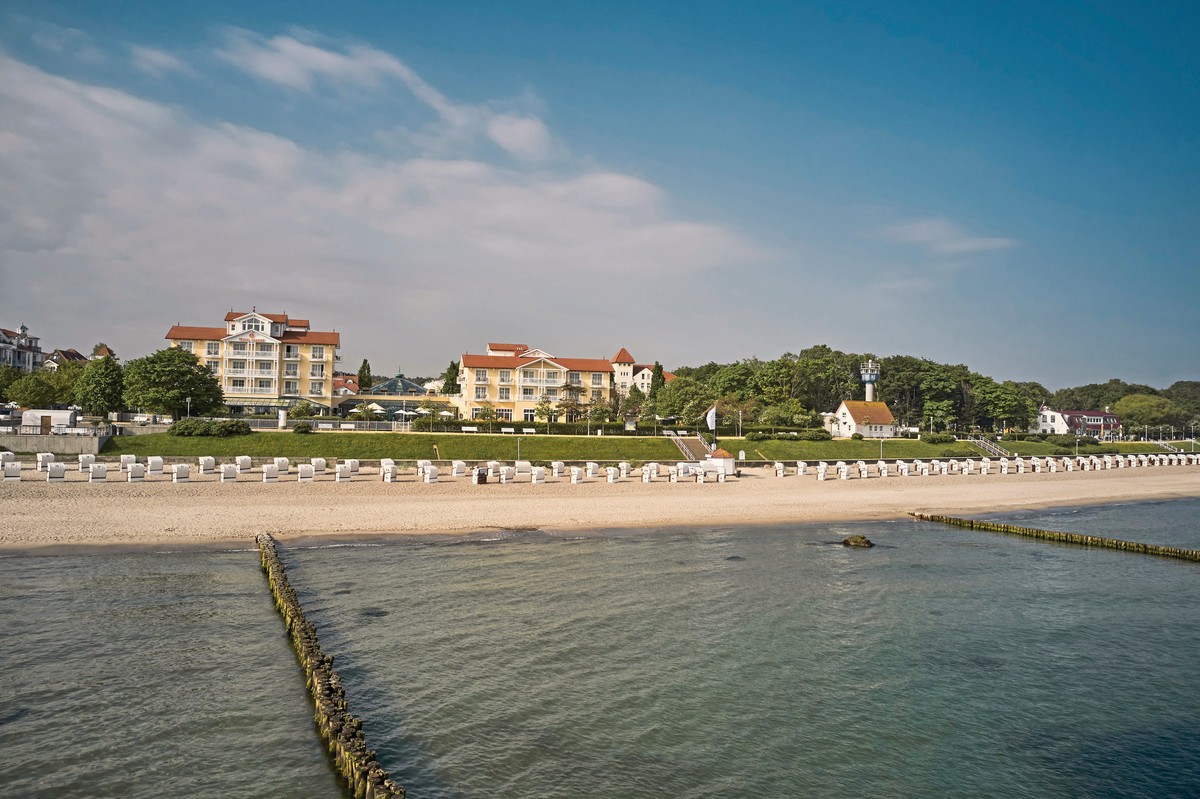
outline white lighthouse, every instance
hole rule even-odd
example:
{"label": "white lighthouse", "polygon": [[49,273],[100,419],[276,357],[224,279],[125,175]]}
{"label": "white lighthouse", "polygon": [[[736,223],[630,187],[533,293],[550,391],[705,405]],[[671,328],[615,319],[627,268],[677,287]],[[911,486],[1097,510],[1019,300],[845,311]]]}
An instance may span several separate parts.
{"label": "white lighthouse", "polygon": [[865,388],[865,398],[868,403],[874,401],[874,385],[878,381],[880,373],[880,367],[878,363],[870,359],[868,362],[862,364],[860,368],[860,376]]}

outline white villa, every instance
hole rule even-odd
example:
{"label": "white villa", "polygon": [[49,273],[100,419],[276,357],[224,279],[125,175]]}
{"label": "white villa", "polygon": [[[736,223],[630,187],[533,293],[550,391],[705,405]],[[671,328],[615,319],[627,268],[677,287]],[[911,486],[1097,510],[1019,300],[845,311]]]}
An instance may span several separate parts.
{"label": "white villa", "polygon": [[849,437],[857,433],[867,438],[895,438],[898,432],[896,422],[890,409],[884,401],[867,401],[845,400],[840,405],[836,412],[822,414],[825,428],[835,437]]}

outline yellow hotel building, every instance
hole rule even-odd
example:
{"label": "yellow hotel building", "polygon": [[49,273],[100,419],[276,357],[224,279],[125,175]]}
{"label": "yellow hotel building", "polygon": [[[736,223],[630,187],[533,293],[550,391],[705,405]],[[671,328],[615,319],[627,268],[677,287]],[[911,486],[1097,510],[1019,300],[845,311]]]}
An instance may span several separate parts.
{"label": "yellow hotel building", "polygon": [[573,399],[583,406],[606,401],[623,393],[627,386],[618,382],[618,373],[630,371],[634,361],[623,347],[613,359],[561,358],[522,344],[488,343],[486,354],[463,354],[459,363],[458,379],[460,395],[448,398],[465,418],[479,418],[486,408],[493,410],[496,418],[505,421],[533,422],[538,404],[544,400],[554,404]]}
{"label": "yellow hotel building", "polygon": [[263,313],[254,309],[250,312],[229,312],[222,327],[173,326],[165,336],[171,345],[191,352],[218,377],[228,405],[236,413],[269,413],[277,409],[290,407],[303,398],[319,408],[333,408],[333,373],[339,357],[340,333],[312,331],[308,320],[290,318],[285,314]]}

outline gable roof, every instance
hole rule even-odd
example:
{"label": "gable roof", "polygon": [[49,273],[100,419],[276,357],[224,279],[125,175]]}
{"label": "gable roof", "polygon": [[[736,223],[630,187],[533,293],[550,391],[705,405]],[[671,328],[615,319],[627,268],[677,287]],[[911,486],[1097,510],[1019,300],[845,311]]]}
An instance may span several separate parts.
{"label": "gable roof", "polygon": [[208,327],[175,325],[171,327],[165,337],[169,340],[222,340],[227,334],[225,327]]}
{"label": "gable roof", "polygon": [[884,425],[893,424],[895,420],[891,411],[885,402],[875,401],[870,402],[864,401],[846,400],[842,403],[856,424],[866,423],[876,425]]}
{"label": "gable roof", "polygon": [[73,348],[57,349],[50,354],[45,360],[64,361],[85,362],[89,359]]}
{"label": "gable roof", "polygon": [[531,357],[516,355],[512,356],[478,355],[463,353],[462,358],[462,367],[468,368],[518,369],[541,360],[547,361],[570,371],[613,372],[612,363],[604,359]]}
{"label": "gable roof", "polygon": [[635,360],[626,348],[621,347],[611,360],[612,363],[617,364],[634,364]]}
{"label": "gable roof", "polygon": [[514,355],[519,354],[529,349],[527,345],[523,344],[503,343],[489,342],[487,345],[488,351],[513,353]]}
{"label": "gable roof", "polygon": [[[632,370],[632,375],[635,377],[643,371],[653,371],[654,364],[634,364]],[[675,379],[676,375],[664,369],[663,374],[664,378],[664,382],[669,382]]]}

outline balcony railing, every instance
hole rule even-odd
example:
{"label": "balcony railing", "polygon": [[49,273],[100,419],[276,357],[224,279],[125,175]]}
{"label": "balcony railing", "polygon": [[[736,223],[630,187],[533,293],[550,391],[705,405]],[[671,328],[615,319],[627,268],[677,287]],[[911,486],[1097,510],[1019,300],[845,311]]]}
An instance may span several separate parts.
{"label": "balcony railing", "polygon": [[285,351],[283,356],[285,360],[298,360],[302,357],[299,351]]}
{"label": "balcony railing", "polygon": [[239,395],[276,395],[277,391],[273,388],[251,387],[238,388],[230,387],[226,389],[226,394]]}
{"label": "balcony railing", "polygon": [[561,385],[565,382],[561,377],[557,378],[532,378],[522,377],[520,380],[521,385],[534,386],[552,386],[556,387]]}
{"label": "balcony railing", "polygon": [[277,372],[273,370],[234,369],[230,368],[223,371],[224,376],[241,377],[255,377],[274,380],[277,376]]}

